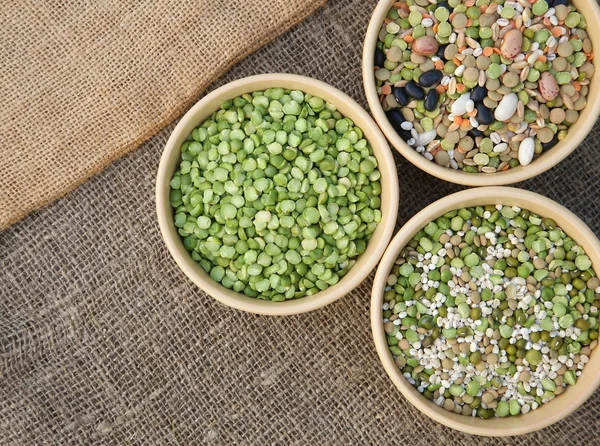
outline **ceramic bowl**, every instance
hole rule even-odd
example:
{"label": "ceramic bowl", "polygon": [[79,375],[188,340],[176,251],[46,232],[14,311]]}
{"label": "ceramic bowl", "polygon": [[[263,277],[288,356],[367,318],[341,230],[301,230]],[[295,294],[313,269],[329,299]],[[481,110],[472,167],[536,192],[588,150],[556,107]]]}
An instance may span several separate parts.
{"label": "ceramic bowl", "polygon": [[594,350],[575,385],[567,387],[565,391],[537,409],[526,414],[501,418],[480,419],[449,412],[422,396],[405,378],[395,363],[388,349],[382,315],[383,295],[389,273],[400,252],[418,231],[429,222],[450,211],[458,208],[492,204],[515,205],[556,221],[557,225],[583,247],[592,261],[592,267],[599,272],[600,264],[600,242],[594,234],[577,216],[561,205],[539,194],[514,188],[502,187],[486,187],[462,191],[443,198],[426,207],[407,222],[395,236],[386,251],[378,267],[373,286],[371,305],[371,322],[375,346],[385,370],[395,385],[408,400],[420,411],[438,422],[455,429],[472,434],[487,436],[507,436],[527,433],[543,428],[564,418],[585,402],[600,385],[600,352]]}
{"label": "ceramic bowl", "polygon": [[[161,233],[169,251],[178,265],[191,281],[217,300],[231,307],[250,312],[271,315],[286,315],[307,312],[327,305],[347,294],[363,281],[376,265],[390,240],[395,226],[399,199],[399,189],[395,163],[390,149],[385,138],[373,120],[363,108],[347,95],[327,84],[311,78],[288,74],[266,74],[244,78],[225,85],[208,94],[195,105],[182,117],[168,140],[161,159],[156,179],[156,206]],[[211,279],[185,248],[174,224],[173,213],[169,200],[170,187],[169,183],[180,162],[180,147],[194,128],[203,122],[225,101],[243,94],[266,89],[272,87],[300,90],[322,98],[336,106],[340,113],[353,120],[356,125],[361,128],[378,161],[382,185],[381,202],[382,219],[372,235],[365,252],[356,259],[356,263],[338,283],[311,296],[282,302],[273,302],[249,297],[226,288]]]}
{"label": "ceramic bowl", "polygon": [[[379,101],[374,74],[374,56],[380,28],[394,0],[381,0],[375,9],[369,23],[364,42],[362,66],[364,88],[371,113],[387,138],[395,149],[409,161],[420,169],[436,177],[454,183],[471,186],[486,186],[510,184],[526,180],[542,173],[556,165],[578,147],[592,129],[600,113],[600,76],[596,74],[591,81],[585,109],[581,111],[579,120],[569,128],[568,137],[535,159],[528,166],[519,166],[497,173],[470,173],[441,166],[419,154],[400,137],[390,124]],[[596,51],[600,51],[600,29],[596,24],[600,23],[600,8],[595,0],[573,0],[572,2],[587,20],[589,36]]]}

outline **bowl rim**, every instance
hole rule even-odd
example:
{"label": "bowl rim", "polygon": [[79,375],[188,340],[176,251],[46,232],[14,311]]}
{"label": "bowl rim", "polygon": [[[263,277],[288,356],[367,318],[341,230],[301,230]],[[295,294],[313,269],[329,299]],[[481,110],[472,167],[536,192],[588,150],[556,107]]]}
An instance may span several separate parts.
{"label": "bowl rim", "polygon": [[[524,434],[544,428],[562,419],[580,407],[594,392],[600,386],[600,354],[592,352],[590,359],[577,383],[552,401],[527,414],[516,417],[494,418],[487,420],[465,416],[449,412],[423,397],[404,377],[394,362],[388,348],[382,321],[383,292],[390,270],[400,251],[413,236],[430,221],[451,210],[466,206],[475,206],[476,204],[464,204],[467,200],[476,201],[482,204],[516,204],[523,208],[534,207],[550,211],[545,215],[555,219],[564,230],[565,222],[571,227],[566,233],[584,247],[596,268],[600,263],[600,242],[596,236],[580,218],[563,206],[544,196],[530,191],[509,187],[482,187],[454,193],[432,203],[412,217],[400,230],[391,241],[379,264],[372,287],[370,315],[372,333],[378,356],[386,372],[396,387],[419,411],[446,426],[466,433],[484,436],[508,436]],[[555,401],[561,401],[563,406],[557,406]]]}
{"label": "bowl rim", "polygon": [[[190,280],[209,295],[227,306],[252,313],[268,315],[291,315],[311,311],[336,301],[358,286],[376,266],[393,234],[398,213],[399,185],[395,162],[387,141],[369,114],[353,99],[336,88],[316,79],[293,74],[272,73],[245,77],[221,86],[205,96],[183,115],[170,135],[162,154],[156,177],[156,209],[161,235],[171,255],[179,267]],[[369,241],[366,251],[357,258],[357,262],[339,282],[325,290],[310,296],[283,302],[274,302],[252,298],[228,289],[213,280],[186,251],[174,225],[169,199],[170,181],[179,159],[179,147],[192,130],[218,108],[223,101],[242,94],[265,89],[270,87],[296,88],[306,93],[317,95],[334,104],[343,115],[352,119],[363,131],[378,161],[382,185],[382,219]]]}
{"label": "bowl rim", "polygon": [[[478,173],[469,173],[441,166],[419,154],[400,137],[390,124],[380,103],[375,84],[374,69],[374,54],[379,31],[384,19],[395,0],[381,0],[373,11],[366,33],[363,46],[362,65],[363,85],[370,112],[390,143],[401,155],[418,168],[436,177],[446,181],[467,186],[498,186],[520,182],[538,175],[555,166],[576,149],[593,128],[600,113],[600,78],[596,74],[592,79],[586,107],[581,112],[579,119],[573,126],[567,138],[526,166],[520,166],[492,174]],[[600,23],[600,7],[595,0],[572,0],[579,11],[585,10],[587,24]],[[592,32],[588,35],[595,46],[600,47],[600,32],[590,25],[587,30]]]}

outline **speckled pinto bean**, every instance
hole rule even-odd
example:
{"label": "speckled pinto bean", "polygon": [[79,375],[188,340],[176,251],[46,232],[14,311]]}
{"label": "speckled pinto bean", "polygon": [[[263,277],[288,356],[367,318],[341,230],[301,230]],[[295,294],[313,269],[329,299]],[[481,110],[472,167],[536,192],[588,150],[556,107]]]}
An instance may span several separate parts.
{"label": "speckled pinto bean", "polygon": [[[394,3],[381,28],[375,54],[375,77],[383,108],[398,134],[420,154],[442,166],[474,173],[493,173],[521,165],[526,166],[566,137],[570,126],[578,120],[579,114],[586,106],[590,80],[594,73],[592,45],[587,33],[585,18],[566,0],[509,1],[471,0],[402,0]],[[390,110],[400,109],[399,116]]]}

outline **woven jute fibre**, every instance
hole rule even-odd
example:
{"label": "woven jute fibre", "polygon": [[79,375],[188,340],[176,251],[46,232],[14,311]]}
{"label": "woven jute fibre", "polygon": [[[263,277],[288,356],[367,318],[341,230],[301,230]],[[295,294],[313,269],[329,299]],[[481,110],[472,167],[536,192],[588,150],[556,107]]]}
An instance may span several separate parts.
{"label": "woven jute fibre", "polygon": [[[335,446],[410,445],[594,446],[600,444],[600,392],[596,392],[580,409],[563,421],[534,434],[504,439],[472,437],[442,426],[421,414],[396,390],[380,363],[372,341],[368,311],[373,274],[349,295],[318,311],[293,317],[270,317],[248,314],[225,307],[195,287],[178,268],[161,240],[154,208],[154,178],[162,151],[173,126],[166,127],[140,149],[116,162],[69,195],[22,220],[0,236],[0,445],[283,445]],[[360,60],[362,40],[375,0],[330,0],[322,10],[233,68],[219,84],[257,73],[287,71],[311,76],[330,83],[366,105],[361,85]],[[597,234],[600,230],[598,141],[600,130],[597,126],[583,145],[557,167],[519,186],[553,198],[579,215]],[[398,227],[426,205],[460,188],[432,178],[396,155],[401,197]]]}
{"label": "woven jute fibre", "polygon": [[31,211],[68,192],[112,161],[133,149],[175,119],[214,81],[236,62],[293,26],[323,4],[326,0],[145,0],[112,0],[77,2],[34,1],[25,0],[17,2],[0,1],[0,173],[0,231]]}

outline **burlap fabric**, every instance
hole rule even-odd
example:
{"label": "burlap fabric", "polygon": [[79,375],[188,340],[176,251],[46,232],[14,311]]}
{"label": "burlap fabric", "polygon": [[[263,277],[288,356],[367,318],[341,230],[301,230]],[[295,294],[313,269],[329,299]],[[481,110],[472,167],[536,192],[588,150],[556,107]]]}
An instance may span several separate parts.
{"label": "burlap fabric", "polygon": [[[463,434],[441,426],[420,414],[398,393],[380,365],[372,342],[368,315],[371,278],[349,295],[324,309],[300,316],[282,318],[251,315],[224,307],[199,290],[179,271],[160,238],[154,207],[154,178],[162,149],[172,129],[169,125],[133,154],[119,161],[63,199],[31,215],[0,236],[0,337],[2,374],[0,378],[0,444],[121,445],[131,444],[298,445],[597,445],[600,422],[600,392],[596,392],[586,404],[567,419],[537,433],[509,439],[484,439]],[[220,83],[263,72],[286,71],[309,75],[333,84],[365,104],[360,75],[361,43],[374,0],[330,0],[323,10],[233,68]],[[600,231],[600,208],[598,204],[599,166],[596,156],[599,127],[572,156],[544,175],[520,185],[558,200],[583,218],[596,232]],[[429,203],[459,188],[422,173],[397,155],[401,202],[398,226]]]}
{"label": "burlap fabric", "polygon": [[0,2],[0,157],[0,231],[28,213],[68,192],[112,161],[133,149],[179,116],[209,85],[236,62],[293,26],[323,4],[326,0],[122,0],[75,2],[4,1]]}

